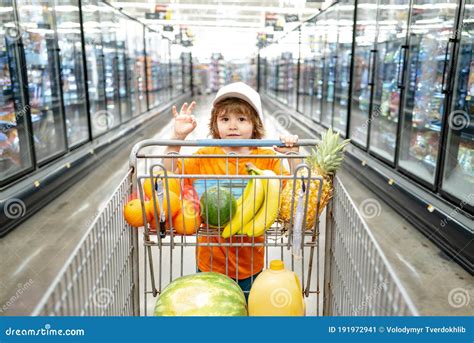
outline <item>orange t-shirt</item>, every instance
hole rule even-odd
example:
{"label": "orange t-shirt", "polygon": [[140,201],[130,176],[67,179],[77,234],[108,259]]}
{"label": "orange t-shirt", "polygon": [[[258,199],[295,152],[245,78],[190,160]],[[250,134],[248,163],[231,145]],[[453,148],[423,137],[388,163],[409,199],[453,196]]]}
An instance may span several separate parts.
{"label": "orange t-shirt", "polygon": [[[259,272],[263,269],[264,261],[264,246],[263,248],[264,237],[246,237],[240,238],[230,237],[228,240],[220,237],[198,237],[199,244],[196,250],[196,255],[200,271],[212,271],[226,274],[232,278],[241,280],[252,276]],[[226,158],[184,158],[184,169],[183,171],[182,159],[178,159],[177,168],[177,173],[182,174],[230,175],[248,175],[245,165],[247,162],[251,162],[258,168],[264,170],[272,170],[278,175],[287,175],[288,171],[282,166],[280,158],[276,157],[276,153],[272,149],[254,148],[248,155],[269,155],[269,158],[245,158],[239,157],[238,162],[238,173],[236,173],[237,158],[233,157],[228,157],[228,166],[226,166]],[[233,242],[256,243],[260,245],[253,247],[249,247],[204,246],[208,243],[216,243],[218,242]],[[226,155],[225,151],[219,147],[206,147],[198,150],[194,155]],[[188,179],[184,183],[189,183],[192,181]]]}

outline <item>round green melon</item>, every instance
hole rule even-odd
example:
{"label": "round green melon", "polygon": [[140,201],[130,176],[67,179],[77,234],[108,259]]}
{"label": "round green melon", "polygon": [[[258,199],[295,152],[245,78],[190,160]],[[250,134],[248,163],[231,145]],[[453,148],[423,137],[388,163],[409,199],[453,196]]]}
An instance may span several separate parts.
{"label": "round green melon", "polygon": [[203,193],[200,200],[201,212],[201,216],[204,224],[208,224],[213,227],[224,227],[235,213],[237,207],[235,198],[229,190],[223,187],[213,186]]}
{"label": "round green melon", "polygon": [[168,285],[163,291],[157,300],[154,312],[155,316],[247,316],[247,308],[244,293],[236,282],[227,276],[219,273],[211,272],[204,272],[178,278]]}

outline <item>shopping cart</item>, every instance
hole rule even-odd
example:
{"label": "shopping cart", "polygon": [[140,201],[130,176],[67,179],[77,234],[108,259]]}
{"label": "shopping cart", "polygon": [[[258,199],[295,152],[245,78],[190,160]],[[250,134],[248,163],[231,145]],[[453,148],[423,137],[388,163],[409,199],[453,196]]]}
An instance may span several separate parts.
{"label": "shopping cart", "polygon": [[[176,175],[163,171],[162,159],[171,157],[159,150],[166,146],[182,146],[180,153],[173,156],[177,159],[197,158],[190,153],[198,146],[227,145],[265,146],[278,145],[280,141],[224,141],[160,141],[146,140],[135,145],[130,157],[131,167],[90,224],[85,234],[32,313],[33,315],[108,316],[140,315],[153,313],[154,301],[167,284],[180,276],[195,273],[197,269],[195,251],[204,239],[217,239],[222,231],[202,224],[194,234],[187,236],[177,235],[172,223],[161,227],[155,212],[153,222],[147,222],[144,229],[136,230],[124,221],[124,207],[132,197],[139,196],[143,208],[145,195],[141,186],[156,171],[162,172],[160,193],[162,200],[170,195],[167,191],[170,181],[194,179],[195,186],[202,194],[210,180],[226,186],[239,197],[246,182],[259,177],[248,175],[201,175]],[[305,297],[307,315],[419,315],[416,307],[388,261],[356,205],[338,177],[334,177],[332,199],[310,230],[300,232],[298,222],[304,222],[309,206],[320,206],[322,180],[314,175],[303,179],[306,184],[310,179],[319,183],[316,205],[307,203],[306,198],[292,190],[293,199],[299,203],[300,217],[292,212],[290,222],[274,221],[261,242],[242,243],[242,235],[238,234],[223,242],[213,243],[231,249],[239,249],[247,244],[265,248],[265,268],[275,258],[284,260],[286,266],[298,274]],[[272,177],[282,183],[296,180],[299,170],[309,170],[304,163],[291,176],[281,173]],[[232,161],[243,160],[246,156],[206,156],[206,158],[226,158],[226,167]],[[295,158],[304,158],[304,154],[291,154],[277,157],[284,161]],[[315,145],[315,140],[300,140],[299,145]],[[252,159],[269,157],[252,155]]]}
{"label": "shopping cart", "polygon": [[[159,295],[168,284],[178,277],[198,272],[198,265],[195,250],[205,246],[211,250],[211,270],[213,269],[212,260],[213,246],[226,250],[226,274],[234,278],[238,278],[238,267],[235,275],[229,275],[229,250],[235,249],[235,264],[239,266],[238,253],[244,247],[263,248],[265,252],[264,268],[268,268],[269,261],[273,259],[282,259],[287,267],[296,272],[300,279],[304,296],[315,298],[309,301],[313,307],[307,309],[307,314],[321,314],[320,281],[321,277],[319,251],[320,224],[317,216],[311,229],[304,230],[309,206],[319,210],[323,178],[314,174],[305,162],[306,155],[294,152],[283,155],[243,155],[227,154],[203,155],[192,154],[192,150],[201,147],[261,147],[282,146],[281,141],[269,140],[205,140],[185,141],[163,140],[145,140],[135,146],[130,157],[130,164],[134,172],[133,189],[141,200],[143,219],[146,224],[143,231],[144,263],[144,311],[146,316],[153,309],[153,298]],[[289,221],[275,220],[261,238],[244,239],[247,235],[238,233],[226,239],[221,238],[225,225],[211,225],[208,218],[203,218],[195,233],[188,235],[179,235],[173,224],[173,210],[170,205],[166,214],[159,210],[165,204],[172,204],[170,197],[170,190],[177,185],[183,191],[185,184],[192,183],[199,198],[213,187],[217,186],[218,194],[223,189],[227,189],[236,199],[241,196],[246,185],[251,180],[277,180],[279,184],[278,200],[285,183],[293,179],[291,214]],[[197,158],[205,158],[207,163],[213,163],[217,159],[225,159],[226,171],[224,175],[183,174],[185,162]],[[276,158],[281,160],[279,171],[272,176],[242,174],[240,165],[250,158],[254,160]],[[309,203],[309,182],[318,182],[317,203]],[[163,149],[168,146],[182,146],[180,153],[164,154]],[[298,159],[300,163],[290,175],[288,167],[290,159]],[[298,146],[315,146],[317,140],[299,140]],[[148,200],[153,212],[153,219],[147,220],[145,204]],[[144,191],[146,182],[152,182],[151,194]],[[164,160],[171,161],[171,172],[166,170]],[[302,186],[298,195],[296,191],[297,179]],[[185,208],[184,197],[180,197],[180,207]],[[183,170],[176,170],[179,159]],[[252,262],[254,249],[250,249]]]}

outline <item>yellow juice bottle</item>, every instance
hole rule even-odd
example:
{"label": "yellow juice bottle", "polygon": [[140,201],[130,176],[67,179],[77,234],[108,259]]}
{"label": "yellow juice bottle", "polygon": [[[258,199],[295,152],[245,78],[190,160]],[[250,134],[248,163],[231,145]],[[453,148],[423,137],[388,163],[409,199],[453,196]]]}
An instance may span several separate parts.
{"label": "yellow juice bottle", "polygon": [[305,306],[301,286],[296,273],[286,269],[282,260],[272,260],[269,269],[263,271],[255,280],[250,291],[248,303],[249,316],[304,316],[305,312]]}

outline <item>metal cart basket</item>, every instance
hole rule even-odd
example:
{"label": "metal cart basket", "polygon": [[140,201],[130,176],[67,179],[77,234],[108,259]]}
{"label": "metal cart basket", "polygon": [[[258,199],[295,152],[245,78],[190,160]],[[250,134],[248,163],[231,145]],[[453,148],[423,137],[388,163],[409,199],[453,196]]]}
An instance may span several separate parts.
{"label": "metal cart basket", "polygon": [[[183,175],[164,171],[163,158],[170,158],[163,148],[170,146],[182,146],[181,152],[172,154],[176,167],[178,161],[191,160],[201,156],[193,156],[192,151],[201,146],[245,146],[271,146],[281,142],[261,140],[257,141],[218,140],[184,141],[146,140],[136,144],[130,155],[130,168],[116,189],[91,221],[85,235],[33,311],[31,315],[66,315],[123,316],[152,314],[157,295],[175,278],[197,272],[196,249],[203,246],[202,241],[207,239],[206,245],[216,245],[222,249],[242,249],[249,245],[265,249],[264,269],[271,259],[282,259],[287,267],[298,274],[306,302],[306,315],[417,315],[418,311],[373,236],[358,208],[337,176],[333,179],[334,191],[324,214],[319,215],[309,230],[299,230],[299,224],[312,206],[320,207],[323,180],[315,175],[307,174],[302,181],[305,185],[310,181],[317,183],[317,200],[311,205],[306,197],[292,188],[292,202],[299,203],[300,216],[292,212],[289,221],[276,220],[261,238],[243,242],[243,235],[238,233],[223,241],[219,238],[223,230],[203,223],[192,235],[178,235],[170,217],[157,215],[157,206],[166,199],[170,204],[170,183],[177,182],[180,186],[191,179],[201,193],[217,183],[238,196],[250,180],[278,180],[280,193],[282,183],[302,178],[296,176],[300,170],[308,172],[308,167],[303,163],[291,174],[283,173],[283,166],[278,174],[271,177],[229,173],[230,167],[221,175]],[[124,207],[132,197],[138,197],[143,210],[145,200],[144,181],[157,179],[158,191],[152,186],[153,220],[143,219],[146,225],[137,231],[124,221]],[[244,162],[245,155],[219,154],[215,156],[206,155],[208,162],[224,158],[227,166]],[[283,161],[305,158],[304,154],[270,156]],[[300,140],[299,145],[315,145],[315,140]],[[252,158],[270,158],[253,154]]]}
{"label": "metal cart basket", "polygon": [[[319,210],[323,180],[321,176],[315,175],[304,161],[305,155],[298,153],[283,155],[250,153],[243,155],[227,154],[221,148],[213,155],[197,155],[191,153],[193,148],[208,147],[269,147],[282,144],[278,140],[221,140],[167,141],[144,141],[136,145],[130,157],[130,163],[135,172],[133,183],[142,205],[143,220],[146,224],[143,233],[144,257],[144,304],[145,314],[149,314],[154,305],[154,299],[169,283],[178,277],[198,272],[198,258],[195,253],[200,249],[208,249],[210,253],[210,271],[215,271],[213,263],[214,247],[225,252],[225,273],[235,279],[239,279],[239,251],[250,251],[251,267],[255,259],[262,257],[253,254],[255,249],[264,249],[264,268],[267,268],[270,260],[277,259],[283,260],[288,269],[295,271],[301,280],[303,293],[311,305],[306,311],[314,315],[320,313],[320,291],[319,226],[319,220],[317,216],[311,228],[304,230],[308,208]],[[273,196],[279,204],[283,186],[290,180],[296,181],[290,195],[292,200],[290,220],[283,221],[273,217],[268,213],[264,213],[265,221],[271,220],[261,238],[257,235],[238,233],[225,239],[222,238],[225,224],[210,223],[209,217],[202,216],[202,223],[190,223],[193,227],[192,234],[183,234],[182,230],[177,229],[176,216],[170,190],[177,187],[181,194],[187,184],[192,184],[198,199],[213,188],[217,190],[217,199],[224,196],[220,191],[227,190],[234,195],[236,199],[242,196],[247,183],[252,179],[256,182],[266,181],[265,197]],[[225,162],[225,172],[221,175],[197,174],[185,174],[185,163],[194,164],[196,159],[201,159],[201,163],[217,163],[217,159]],[[243,165],[250,159],[257,163],[264,160],[280,160],[279,167],[273,175],[254,175],[242,173]],[[168,146],[184,147],[179,153],[165,154],[162,149]],[[317,192],[312,199],[314,203],[310,203],[309,182],[316,183]],[[299,162],[292,175],[288,171],[289,159]],[[245,205],[243,200],[235,210],[235,215],[243,215]],[[153,213],[153,219],[147,218],[145,204],[148,200]],[[317,140],[300,140],[299,146],[316,145]],[[274,180],[273,185],[279,184],[277,193],[270,193],[270,180]],[[184,212],[186,208],[184,197],[180,197],[179,206]],[[256,202],[257,194],[249,194],[246,200]],[[167,213],[160,212],[160,208],[166,207],[165,203],[169,204]],[[261,205],[263,210],[267,212],[269,206],[265,202]],[[166,171],[164,160],[169,161],[168,169],[175,172]],[[151,190],[146,188],[145,183],[152,184]],[[297,182],[302,186],[297,194]],[[208,213],[206,208],[201,208],[200,212]],[[251,224],[253,230],[257,230],[255,223]],[[260,270],[255,270],[250,274],[255,275]],[[217,217],[225,215],[218,212]],[[258,192],[254,186],[253,193]],[[232,260],[229,257],[232,250]],[[232,225],[232,220],[228,221]]]}

